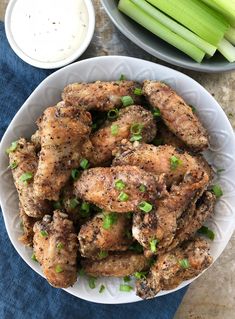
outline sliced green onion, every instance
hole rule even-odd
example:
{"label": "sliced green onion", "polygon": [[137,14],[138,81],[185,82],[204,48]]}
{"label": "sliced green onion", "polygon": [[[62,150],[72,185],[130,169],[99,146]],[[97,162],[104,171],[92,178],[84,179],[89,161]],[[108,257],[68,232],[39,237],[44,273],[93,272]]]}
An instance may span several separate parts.
{"label": "sliced green onion", "polygon": [[37,260],[34,252],[31,257],[32,260],[36,262],[38,262],[38,260]]}
{"label": "sliced green onion", "polygon": [[107,251],[103,251],[101,250],[98,254],[98,258],[101,259],[102,259],[108,256],[108,252]]}
{"label": "sliced green onion", "polygon": [[118,200],[122,202],[126,202],[129,198],[129,195],[123,192],[121,192],[118,197]]}
{"label": "sliced green onion", "polygon": [[103,228],[107,230],[110,229],[112,225],[116,223],[118,219],[118,215],[115,213],[104,213],[103,218]]}
{"label": "sliced green onion", "polygon": [[103,293],[105,289],[105,286],[103,284],[100,286],[99,293]]}
{"label": "sliced green onion", "polygon": [[76,180],[80,177],[81,173],[79,170],[80,169],[74,168],[76,169],[72,169],[71,174],[73,180]]}
{"label": "sliced green onion", "polygon": [[56,265],[55,269],[56,273],[60,273],[64,271],[63,270],[61,266],[60,265]]}
{"label": "sliced green onion", "polygon": [[130,292],[132,290],[134,290],[132,289],[134,288],[129,285],[121,284],[119,288],[120,291],[125,292]]}
{"label": "sliced green onion", "polygon": [[41,237],[47,237],[48,236],[48,232],[44,230],[41,230],[40,233]]}
{"label": "sliced green onion", "polygon": [[125,214],[126,218],[131,219],[133,215],[133,213],[131,212],[129,212]]}
{"label": "sliced green onion", "polygon": [[20,181],[26,183],[33,178],[33,174],[30,172],[26,172],[22,174],[19,179]]}
{"label": "sliced green onion", "polygon": [[155,239],[154,239],[150,241],[150,248],[151,252],[155,253],[157,250],[157,245],[159,242],[159,240]]}
{"label": "sliced green onion", "polygon": [[115,184],[115,188],[118,190],[123,190],[126,186],[126,184],[120,179],[116,181]]}
{"label": "sliced green onion", "polygon": [[82,267],[78,272],[78,273],[81,277],[85,275],[85,271]]}
{"label": "sliced green onion", "polygon": [[111,124],[111,135],[116,136],[118,135],[119,127],[117,124],[113,124],[112,126]]}
{"label": "sliced green onion", "polygon": [[92,126],[92,131],[95,131],[97,128],[97,123],[93,123]]}
{"label": "sliced green onion", "polygon": [[198,231],[199,234],[202,234],[206,236],[211,240],[213,241],[215,237],[215,234],[212,230],[205,226],[202,226]]}
{"label": "sliced green onion", "polygon": [[79,201],[75,198],[73,198],[69,200],[69,207],[70,209],[74,209],[79,205]]}
{"label": "sliced green onion", "polygon": [[130,139],[131,142],[137,141],[141,141],[142,139],[142,135],[133,135]]}
{"label": "sliced green onion", "polygon": [[80,213],[83,218],[84,216],[84,218],[89,216],[90,214],[90,204],[86,202],[84,202],[81,204],[81,208]]}
{"label": "sliced green onion", "polygon": [[173,155],[172,157],[171,155],[170,161],[170,165],[172,170],[178,169],[177,168],[178,166],[182,164],[182,160],[181,160],[177,157]]}
{"label": "sliced green onion", "polygon": [[204,56],[205,56],[205,52],[200,49],[191,43],[192,42],[187,41],[180,36],[170,30],[162,24],[157,21],[148,14],[147,14],[137,6],[129,0],[120,0],[118,6],[119,10],[144,27],[151,32],[180,50],[191,57],[197,62],[201,62]]}
{"label": "sliced green onion", "polygon": [[8,154],[15,151],[16,150],[18,145],[18,141],[13,141],[15,142],[12,142],[10,146],[6,151],[7,155]]}
{"label": "sliced green onion", "polygon": [[142,184],[141,184],[139,188],[140,192],[144,192],[142,193],[146,192],[146,186]]}
{"label": "sliced green onion", "polygon": [[212,186],[212,190],[216,197],[217,198],[221,197],[223,194],[223,192],[220,186],[216,184]]}
{"label": "sliced green onion", "polygon": [[64,244],[62,242],[58,242],[56,246],[56,248],[57,248],[59,252],[64,248]]}
{"label": "sliced green onion", "polygon": [[141,96],[142,94],[142,89],[140,88],[135,88],[134,90],[134,94],[138,96]]}
{"label": "sliced green onion", "polygon": [[130,131],[132,135],[140,135],[142,132],[142,128],[143,130],[144,125],[139,123],[135,123],[131,125]]}
{"label": "sliced green onion", "polygon": [[53,202],[53,209],[57,210],[55,209],[61,209],[62,207],[62,205],[60,201],[55,201],[57,202]]}
{"label": "sliced green onion", "polygon": [[142,201],[138,206],[140,210],[146,213],[148,213],[152,210],[153,206],[149,203],[145,201]]}
{"label": "sliced green onion", "polygon": [[180,259],[179,262],[180,266],[184,269],[188,269],[190,266],[188,259],[184,258],[185,259]]}
{"label": "sliced green onion", "polygon": [[85,170],[89,168],[89,161],[88,160],[84,158],[84,159],[81,160],[80,163],[81,168]]}
{"label": "sliced green onion", "polygon": [[146,278],[146,276],[147,272],[135,272],[134,275],[135,278],[138,279],[142,279]]}
{"label": "sliced green onion", "polygon": [[129,250],[139,253],[142,253],[143,252],[143,248],[138,242],[134,242],[129,248]]}
{"label": "sliced green onion", "polygon": [[16,169],[18,167],[18,163],[15,161],[11,163],[10,166],[11,169]]}
{"label": "sliced green onion", "polygon": [[121,74],[119,80],[120,81],[126,80],[126,78],[124,74]]}
{"label": "sliced green onion", "polygon": [[118,109],[113,109],[109,111],[107,115],[108,118],[112,120],[118,118],[119,114],[119,113]]}
{"label": "sliced green onion", "polygon": [[130,276],[126,276],[123,278],[124,282],[130,282],[131,280]]}
{"label": "sliced green onion", "polygon": [[89,277],[88,282],[90,288],[93,289],[96,287],[96,282],[97,278],[93,277]]}
{"label": "sliced green onion", "polygon": [[163,144],[163,139],[161,138],[154,138],[154,140],[152,142],[153,145],[158,146]]}
{"label": "sliced green onion", "polygon": [[196,108],[192,105],[190,105],[190,109],[191,108],[193,113],[197,112],[196,111]]}
{"label": "sliced green onion", "polygon": [[120,98],[122,99],[121,100],[124,107],[129,106],[134,104],[134,102],[131,96],[124,96]]}
{"label": "sliced green onion", "polygon": [[161,113],[159,109],[157,108],[155,108],[152,113],[154,117],[160,117],[161,115]]}

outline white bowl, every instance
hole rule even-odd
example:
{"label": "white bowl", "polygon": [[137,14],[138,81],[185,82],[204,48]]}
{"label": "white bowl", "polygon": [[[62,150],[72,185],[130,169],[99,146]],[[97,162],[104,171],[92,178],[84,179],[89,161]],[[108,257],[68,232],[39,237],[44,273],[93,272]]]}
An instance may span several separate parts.
{"label": "white bowl", "polygon": [[[15,41],[11,25],[13,9],[17,2],[17,0],[10,0],[9,4],[8,4],[5,16],[5,29],[7,38],[11,47],[16,54],[24,61],[29,64],[39,68],[50,69],[59,68],[64,66],[74,61],[83,54],[83,53],[87,48],[91,40],[94,33],[95,23],[95,14],[93,5],[91,0],[83,0],[88,14],[88,25],[86,34],[80,45],[76,49],[72,51],[70,55],[60,59],[60,60],[53,62],[46,62],[35,59],[31,56],[27,55],[23,50],[20,43]],[[23,41],[27,41],[25,37]],[[37,21],[34,22],[37,23]],[[20,24],[19,27],[20,29]]]}
{"label": "white bowl", "polygon": [[[206,151],[205,155],[209,162],[216,168],[224,168],[216,182],[220,184],[223,190],[224,194],[217,203],[214,216],[208,223],[209,227],[213,229],[216,235],[215,239],[211,244],[211,253],[215,261],[219,256],[227,244],[234,230],[235,218],[235,140],[232,128],[224,112],[212,96],[199,84],[188,76],[169,68],[139,59],[117,56],[106,56],[80,61],[64,68],[52,74],[41,83],[26,101],[17,113],[8,128],[0,144],[0,200],[8,234],[14,246],[25,262],[38,273],[43,276],[39,265],[31,260],[32,250],[21,245],[17,239],[21,233],[18,211],[18,204],[17,193],[13,182],[12,175],[8,167],[9,162],[5,150],[12,142],[22,136],[29,138],[36,128],[34,123],[43,110],[50,105],[54,105],[60,100],[61,92],[66,85],[73,82],[104,80],[118,80],[121,74],[125,74],[127,78],[139,81],[146,79],[160,80],[169,84],[190,104],[195,106],[198,114],[210,135],[210,150]],[[96,302],[113,304],[133,302],[142,300],[133,293],[119,292],[119,285],[123,279],[101,278],[97,280],[97,289],[90,289],[86,278],[79,278],[76,284],[71,288],[65,290],[70,293],[83,299]],[[105,284],[106,288],[103,294],[98,293],[100,283]],[[184,282],[173,291],[180,289],[195,279]],[[168,294],[172,291],[161,291],[157,296]]]}

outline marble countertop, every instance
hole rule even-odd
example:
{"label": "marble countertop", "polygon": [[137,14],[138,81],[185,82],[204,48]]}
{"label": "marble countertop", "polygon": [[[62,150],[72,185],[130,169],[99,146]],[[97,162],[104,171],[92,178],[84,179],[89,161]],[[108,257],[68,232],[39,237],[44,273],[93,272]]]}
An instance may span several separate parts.
{"label": "marble countertop", "polygon": [[[193,283],[190,286],[176,314],[174,319],[235,319],[235,233],[226,248],[222,254],[212,267]],[[175,67],[159,60],[150,55],[131,42],[116,29],[107,16],[101,5],[99,0],[93,0],[96,12],[96,30],[94,36],[90,45],[81,58],[83,59],[96,56],[111,55],[126,55],[144,59],[172,67],[192,77],[208,90],[215,98],[219,103],[227,115],[234,129],[235,127],[235,72],[219,73],[211,74],[191,71],[184,69]],[[9,0],[0,0],[0,19],[3,20],[6,5]]]}

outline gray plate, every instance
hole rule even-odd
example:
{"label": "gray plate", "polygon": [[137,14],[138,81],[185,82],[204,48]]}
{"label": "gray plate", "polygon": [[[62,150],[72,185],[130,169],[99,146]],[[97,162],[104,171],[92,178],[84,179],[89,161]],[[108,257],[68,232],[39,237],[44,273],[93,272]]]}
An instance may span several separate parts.
{"label": "gray plate", "polygon": [[226,71],[235,70],[235,62],[231,63],[227,62],[223,56],[218,53],[216,53],[214,57],[210,59],[206,59],[201,63],[194,62],[193,60],[172,46],[168,44],[139,25],[117,10],[117,6],[118,0],[101,0],[101,1],[107,13],[112,21],[116,26],[123,34],[137,45],[149,53],[156,57],[169,63],[189,69],[205,72],[222,72]]}

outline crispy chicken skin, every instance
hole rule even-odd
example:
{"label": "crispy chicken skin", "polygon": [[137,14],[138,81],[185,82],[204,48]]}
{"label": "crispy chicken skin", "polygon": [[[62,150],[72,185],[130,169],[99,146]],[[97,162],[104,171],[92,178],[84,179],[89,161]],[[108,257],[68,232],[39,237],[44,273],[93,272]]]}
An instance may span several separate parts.
{"label": "crispy chicken skin", "polygon": [[[104,210],[110,212],[125,213],[133,211],[139,211],[138,205],[143,201],[146,201],[153,204],[158,193],[158,186],[162,189],[162,185],[159,185],[155,177],[151,174],[137,167],[126,165],[128,166],[102,167],[92,168],[84,171],[79,179],[75,183],[75,194],[84,200],[92,203]],[[118,190],[115,184],[120,180],[124,183],[123,190]],[[141,191],[140,186],[144,185],[146,192]],[[122,201],[122,195],[124,192],[124,198]]]}
{"label": "crispy chicken skin", "polygon": [[[113,161],[113,166],[127,165],[135,165],[143,169],[156,175],[165,173],[168,186],[181,181],[185,173],[189,171],[194,170],[205,171],[208,175],[211,180],[212,176],[212,171],[207,162],[199,155],[195,156],[191,155],[187,152],[176,148],[170,145],[163,145],[158,147],[148,144],[141,144],[136,147],[131,146],[127,143],[127,148],[125,151],[125,146]],[[175,169],[172,165],[171,160],[174,155],[179,160],[179,164]]]}
{"label": "crispy chicken skin", "polygon": [[31,137],[31,141],[35,147],[36,152],[40,151],[41,147],[41,143],[40,132],[39,130],[36,130],[34,134]]}
{"label": "crispy chicken skin", "polygon": [[103,224],[103,214],[98,214],[82,226],[78,235],[79,245],[79,249],[82,256],[93,259],[99,259],[103,256],[98,254],[103,251],[126,251],[133,241],[132,236],[130,239],[127,235],[131,233],[131,220],[124,215],[118,214],[116,216],[117,219],[113,225],[108,229],[104,229]]}
{"label": "crispy chicken skin", "polygon": [[161,121],[158,123],[157,139],[159,140],[159,144],[165,145],[164,144],[170,145],[174,147],[179,149],[186,150],[188,149],[188,147],[185,143],[169,130],[167,126]]}
{"label": "crispy chicken skin", "polygon": [[159,249],[170,245],[174,238],[177,227],[177,220],[188,206],[190,204],[196,201],[201,195],[207,186],[208,184],[208,176],[205,172],[192,171],[192,172],[185,174],[183,181],[177,185],[173,185],[171,189],[166,197],[157,201],[156,204],[156,211],[147,214],[139,213],[135,213],[133,217],[133,225],[132,232],[133,236],[141,245],[147,249],[146,255],[148,256],[149,252],[148,251],[150,247],[150,242],[154,239],[159,241],[158,246]]}
{"label": "crispy chicken skin", "polygon": [[149,263],[147,258],[143,255],[132,252],[124,252],[120,253],[110,253],[105,259],[93,261],[85,258],[82,262],[82,266],[83,266],[86,274],[93,276],[108,276],[119,277],[128,276],[140,271],[145,270],[149,267]]}
{"label": "crispy chicken skin", "polygon": [[76,233],[75,233],[72,221],[68,220],[67,215],[58,210],[53,213],[53,221],[49,215],[44,216],[43,220],[36,222],[33,229],[34,231],[34,236],[33,240],[34,244],[34,251],[36,258],[42,267],[43,272],[50,284],[55,287],[60,288],[65,288],[71,286],[76,282],[77,276],[77,257],[78,243]]}
{"label": "crispy chicken skin", "polygon": [[131,96],[134,101],[134,103],[139,104],[141,101],[141,97],[134,94],[134,90],[136,87],[140,88],[140,84],[136,82],[132,81],[120,81],[106,82],[98,81],[93,83],[76,83],[70,84],[64,88],[62,95],[62,99],[66,102],[75,105],[80,106],[87,110],[109,111],[114,108],[118,108],[122,106],[121,97],[126,96]]}
{"label": "crispy chicken skin", "polygon": [[62,108],[54,107],[50,107],[45,110],[41,119],[38,124],[40,132],[41,142],[41,150],[39,156],[38,170],[35,176],[34,187],[35,196],[42,199],[58,200],[60,190],[66,183],[69,178],[72,169],[79,166],[79,162],[81,158],[81,146],[86,140],[90,132],[91,117],[89,113],[82,110],[76,107],[71,106]]}
{"label": "crispy chicken skin", "polygon": [[[156,262],[151,268],[147,278],[138,280],[136,284],[137,290],[137,295],[143,299],[147,299],[152,298],[161,290],[167,290],[172,289],[178,286],[182,281],[190,279],[196,276],[209,266],[212,262],[212,258],[209,254],[209,246],[207,242],[197,237],[194,241],[186,242],[183,246],[163,255],[159,256]],[[189,267],[182,267],[182,260],[187,259]]]}
{"label": "crispy chicken skin", "polygon": [[28,246],[33,246],[33,235],[34,237],[33,227],[38,218],[34,218],[27,215],[24,211],[20,203],[19,208],[19,217],[20,215],[23,231],[23,233],[18,239],[23,245]]}
{"label": "crispy chicken skin", "polygon": [[[10,165],[12,167],[16,166],[12,171],[14,181],[16,188],[18,192],[19,200],[23,210],[27,215],[35,218],[44,216],[46,214],[50,213],[50,207],[49,203],[44,200],[38,199],[35,196],[33,192],[33,182],[36,172],[38,164],[38,159],[35,152],[35,148],[33,144],[27,141],[22,137],[18,142],[17,147],[15,151],[9,153]],[[21,180],[25,173],[31,174],[32,178],[25,181]]]}
{"label": "crispy chicken skin", "polygon": [[[96,166],[102,165],[102,167],[104,163],[110,163],[112,156],[112,152],[114,148],[118,146],[123,139],[129,139],[131,136],[131,127],[133,124],[137,124],[144,125],[141,132],[142,138],[141,142],[149,142],[155,137],[156,133],[156,124],[154,120],[153,116],[151,112],[138,105],[133,105],[120,110],[118,119],[112,122],[107,120],[103,127],[98,130],[91,138],[91,142],[93,145],[95,151],[95,155]],[[115,125],[117,128],[117,134],[113,135],[112,133],[112,129]]]}
{"label": "crispy chicken skin", "polygon": [[191,107],[187,105],[183,99],[179,96],[168,86],[162,82],[152,81],[146,80],[148,81],[144,81],[143,89],[143,93],[152,107],[160,109],[162,119],[170,130],[177,136],[186,144],[191,148],[197,151],[202,151],[208,147],[208,140],[207,133],[205,129],[202,125],[197,117],[193,112]]}

